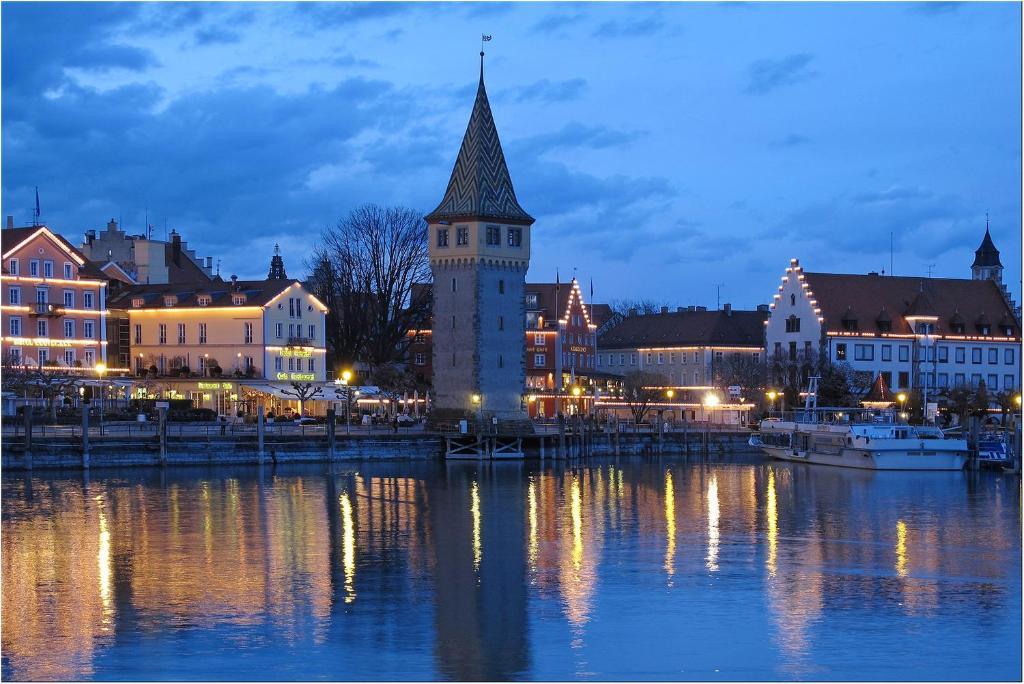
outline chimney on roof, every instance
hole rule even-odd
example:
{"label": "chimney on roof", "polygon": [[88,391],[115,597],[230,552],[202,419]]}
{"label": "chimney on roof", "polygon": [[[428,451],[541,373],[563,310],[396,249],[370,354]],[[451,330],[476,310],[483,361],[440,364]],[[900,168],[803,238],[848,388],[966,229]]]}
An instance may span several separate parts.
{"label": "chimney on roof", "polygon": [[171,233],[172,253],[172,261],[177,266],[181,266],[181,255],[182,249],[181,238],[177,231],[172,229]]}
{"label": "chimney on roof", "polygon": [[757,312],[769,312],[770,308],[768,304],[758,304],[756,308]]}
{"label": "chimney on roof", "polygon": [[7,216],[6,226],[9,230],[10,229],[14,227],[14,219],[12,215]]}
{"label": "chimney on roof", "polygon": [[93,229],[91,229],[86,231],[85,235],[86,243],[91,246],[96,238],[96,231]]}
{"label": "chimney on roof", "polygon": [[230,277],[232,284],[232,290],[237,291],[238,289],[237,282],[238,278],[237,275],[233,274]]}
{"label": "chimney on roof", "polygon": [[686,308],[682,306],[678,306],[676,309],[677,314],[678,313],[681,313],[685,311],[687,309]]}
{"label": "chimney on roof", "polygon": [[695,310],[696,311],[702,312],[701,311],[705,312],[708,310],[706,306],[697,306],[696,305]]}
{"label": "chimney on roof", "polygon": [[667,306],[662,306],[661,309],[661,314],[667,314],[669,309],[669,307]]}
{"label": "chimney on roof", "polygon": [[638,315],[638,309],[636,308],[630,308],[627,313],[628,317],[634,317]]}
{"label": "chimney on roof", "polygon": [[723,308],[724,312],[725,312],[726,316],[731,316],[732,312],[732,310],[731,303],[726,303]]}
{"label": "chimney on roof", "polygon": [[109,222],[108,221],[107,229],[109,232],[113,232],[117,230],[117,223],[115,219],[111,218]]}
{"label": "chimney on roof", "polygon": [[872,271],[867,274],[870,276],[877,276],[880,274],[876,271]]}
{"label": "chimney on roof", "polygon": [[686,308],[687,311],[691,312],[696,311],[696,307],[693,305],[688,305]]}
{"label": "chimney on roof", "polygon": [[209,256],[205,257],[205,268],[209,270],[212,270],[213,266],[213,261],[212,256]]}

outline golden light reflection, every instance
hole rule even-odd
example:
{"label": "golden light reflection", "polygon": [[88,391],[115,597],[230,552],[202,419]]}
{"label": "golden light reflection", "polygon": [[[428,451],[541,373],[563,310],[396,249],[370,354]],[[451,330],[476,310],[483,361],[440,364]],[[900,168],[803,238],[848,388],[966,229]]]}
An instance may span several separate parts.
{"label": "golden light reflection", "polygon": [[536,494],[537,484],[535,478],[531,476],[528,491],[528,506],[529,538],[528,559],[529,567],[531,572],[536,572],[537,568],[538,544],[537,492]]}
{"label": "golden light reflection", "polygon": [[572,525],[573,546],[572,551],[572,560],[574,568],[578,571],[582,564],[584,549],[582,535],[582,506],[580,486],[579,481],[577,476],[573,475],[570,487],[570,509]]}
{"label": "golden light reflection", "polygon": [[355,527],[353,517],[353,507],[348,492],[343,492],[340,496],[340,502],[342,522],[343,547],[342,545],[344,575],[345,603],[352,603],[356,597],[354,582],[356,570],[356,562]]}
{"label": "golden light reflection", "polygon": [[481,518],[479,488],[477,483],[473,482],[471,486],[471,509],[473,525],[472,528],[473,540],[473,562],[475,571],[479,571],[480,564],[482,556],[481,533]]}
{"label": "golden light reflection", "polygon": [[110,534],[106,517],[103,496],[99,495],[95,497],[98,506],[99,528],[99,539],[97,556],[98,564],[98,578],[100,598],[102,604],[104,631],[109,630],[113,608],[112,604],[111,581],[112,576],[110,544]]}
{"label": "golden light reflection", "polygon": [[904,578],[907,574],[907,527],[905,522],[901,520],[897,521],[896,530],[897,535],[896,544],[896,561],[895,568],[898,575]]}
{"label": "golden light reflection", "polygon": [[768,555],[766,563],[770,579],[776,576],[777,557],[778,529],[776,488],[774,474],[773,470],[769,469],[768,474],[768,480],[766,500],[767,527],[768,539]]}
{"label": "golden light reflection", "polygon": [[712,475],[709,482],[707,497],[708,512],[707,516],[708,528],[708,547],[706,561],[706,567],[711,571],[718,571],[720,503],[719,503],[717,475]]}
{"label": "golden light reflection", "polygon": [[676,542],[675,499],[674,489],[671,470],[666,470],[665,475],[665,505],[664,503],[666,526],[666,544],[665,561],[664,566],[667,574],[671,577],[674,573],[674,569]]}

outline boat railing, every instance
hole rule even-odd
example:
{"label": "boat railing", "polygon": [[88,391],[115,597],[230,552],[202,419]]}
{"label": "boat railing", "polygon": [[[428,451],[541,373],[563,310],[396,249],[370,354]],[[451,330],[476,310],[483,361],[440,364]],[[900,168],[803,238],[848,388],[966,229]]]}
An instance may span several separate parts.
{"label": "boat railing", "polygon": [[776,411],[770,412],[766,420],[773,421],[798,423],[807,425],[858,424],[893,424],[897,422],[895,413],[891,411],[850,407],[818,407],[808,409],[804,408],[786,411]]}

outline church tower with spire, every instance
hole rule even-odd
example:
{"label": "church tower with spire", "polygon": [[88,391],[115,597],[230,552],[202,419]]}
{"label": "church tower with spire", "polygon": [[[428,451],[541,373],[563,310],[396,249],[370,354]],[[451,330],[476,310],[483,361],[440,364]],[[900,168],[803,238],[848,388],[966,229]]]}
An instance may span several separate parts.
{"label": "church tower with spire", "polygon": [[523,394],[525,390],[525,279],[530,257],[530,232],[534,219],[520,206],[511,181],[485,89],[481,51],[480,79],[470,119],[445,193],[438,207],[427,215],[430,263],[433,276],[433,381],[435,413],[447,416],[481,415],[506,421],[526,418]]}
{"label": "church tower with spire", "polygon": [[287,279],[282,256],[281,258],[279,245],[275,243],[274,254],[272,257],[268,275],[268,279]]}

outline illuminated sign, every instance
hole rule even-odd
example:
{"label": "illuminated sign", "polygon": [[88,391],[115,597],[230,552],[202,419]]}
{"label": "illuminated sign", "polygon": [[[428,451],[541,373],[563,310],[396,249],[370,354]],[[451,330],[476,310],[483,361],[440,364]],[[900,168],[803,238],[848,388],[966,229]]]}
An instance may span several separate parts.
{"label": "illuminated sign", "polygon": [[289,348],[285,347],[280,352],[280,356],[286,358],[290,357],[301,358],[311,358],[313,354],[313,350],[310,348]]}
{"label": "illuminated sign", "polygon": [[203,382],[201,380],[198,384],[198,390],[218,390],[222,389],[226,390],[230,390],[232,387],[231,383],[227,382],[219,383],[221,382]]}
{"label": "illuminated sign", "polygon": [[314,381],[316,376],[312,373],[290,373],[278,372],[276,375],[277,380],[307,381]]}
{"label": "illuminated sign", "polygon": [[582,353],[588,353],[591,349],[588,347],[574,346],[570,346],[569,349],[571,352]]}

